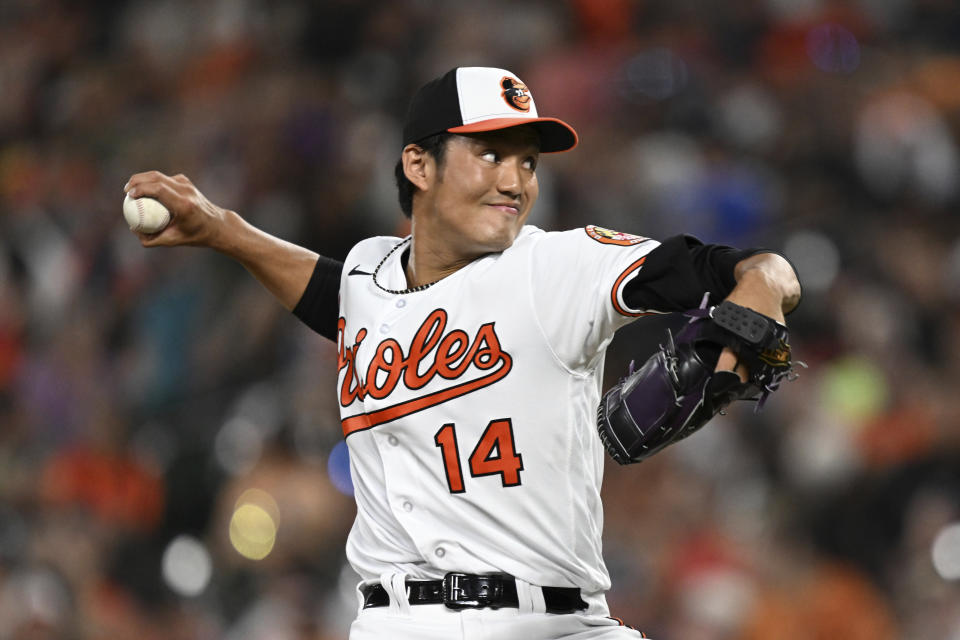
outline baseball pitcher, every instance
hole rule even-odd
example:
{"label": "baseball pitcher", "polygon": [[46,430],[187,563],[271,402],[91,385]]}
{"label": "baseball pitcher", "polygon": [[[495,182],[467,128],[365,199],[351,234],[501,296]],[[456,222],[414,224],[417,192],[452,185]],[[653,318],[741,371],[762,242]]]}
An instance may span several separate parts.
{"label": "baseball pitcher", "polygon": [[[733,400],[764,399],[792,369],[783,315],[798,304],[801,289],[790,263],[775,253],[704,244],[689,235],[657,240],[592,225],[563,232],[547,232],[524,224],[538,197],[537,166],[544,154],[574,149],[579,138],[567,123],[540,115],[529,87],[509,70],[462,66],[421,87],[410,103],[396,172],[401,210],[412,220],[412,233],[405,238],[375,237],[359,242],[341,263],[264,234],[202,196],[186,177],[149,172],[133,175],[124,189],[133,197],[156,197],[172,211],[172,223],[158,235],[140,235],[143,246],[190,244],[211,247],[238,260],[299,318],[338,345],[338,395],[358,513],[347,543],[348,560],[361,576],[352,640],[644,638],[611,616],[603,594],[612,586],[601,552],[602,510],[600,491],[605,451],[620,463],[636,463],[696,430]],[[691,320],[678,334],[665,336],[661,350],[602,397],[604,351],[618,328],[644,315],[684,311]]]}

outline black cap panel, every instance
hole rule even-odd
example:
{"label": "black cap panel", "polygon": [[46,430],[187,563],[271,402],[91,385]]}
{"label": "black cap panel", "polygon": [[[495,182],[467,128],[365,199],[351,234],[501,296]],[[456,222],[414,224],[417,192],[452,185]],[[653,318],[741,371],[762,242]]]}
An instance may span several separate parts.
{"label": "black cap panel", "polygon": [[403,131],[403,146],[463,124],[458,97],[457,78],[457,69],[455,68],[420,88],[411,101]]}

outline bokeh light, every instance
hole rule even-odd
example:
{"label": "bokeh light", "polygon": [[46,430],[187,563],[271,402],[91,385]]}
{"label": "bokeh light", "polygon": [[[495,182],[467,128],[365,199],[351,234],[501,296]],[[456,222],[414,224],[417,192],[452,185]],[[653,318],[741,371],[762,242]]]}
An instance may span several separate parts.
{"label": "bokeh light", "polygon": [[746,84],[735,88],[722,96],[719,103],[719,123],[724,136],[739,147],[750,149],[767,149],[774,143],[782,128],[782,116],[774,97],[758,84]]}
{"label": "bokeh light", "polygon": [[262,560],[270,554],[276,542],[280,519],[279,508],[273,497],[268,493],[259,489],[249,489],[238,498],[229,525],[229,536],[231,544],[240,555],[251,560]]}
{"label": "bokeh light", "polygon": [[886,405],[888,398],[888,387],[882,372],[875,363],[867,359],[851,356],[836,361],[824,369],[822,382],[823,404],[828,411],[852,423],[858,424],[876,415]]}
{"label": "bokeh light", "polygon": [[212,575],[212,561],[209,553],[203,544],[194,537],[187,535],[180,535],[173,539],[164,552],[162,559],[162,575],[167,585],[176,593],[182,596],[191,597],[201,594],[209,583]]}
{"label": "bokeh light", "polygon": [[794,233],[788,237],[784,245],[784,251],[799,273],[800,279],[803,285],[804,293],[820,293],[826,291],[833,283],[839,271],[840,265],[840,255],[836,244],[827,236],[817,231],[805,230]]}
{"label": "bokeh light", "polygon": [[235,510],[230,523],[229,533],[231,542],[236,551],[246,558],[254,560],[263,560],[273,549],[276,539],[277,528],[275,523],[267,512],[259,506],[251,504],[245,504],[240,506]]}
{"label": "bokeh light", "polygon": [[825,491],[846,481],[861,468],[861,456],[857,448],[854,432],[849,429],[846,423],[821,407],[809,412],[802,413],[790,424],[780,452],[785,475],[794,486],[809,492]]}
{"label": "bokeh light", "polygon": [[667,48],[656,48],[636,54],[627,61],[623,70],[623,86],[621,92],[627,101],[662,100],[672,97],[684,89],[688,81],[688,71],[686,63],[676,54]]}
{"label": "bokeh light", "polygon": [[352,496],[354,492],[350,471],[350,466],[349,449],[344,441],[340,441],[334,446],[329,455],[327,467],[328,474],[333,485],[342,493],[346,495]]}
{"label": "bokeh light", "polygon": [[960,522],[954,522],[940,530],[936,536],[932,546],[932,560],[937,573],[946,580],[960,580]]}
{"label": "bokeh light", "polygon": [[232,475],[241,475],[249,471],[256,463],[262,453],[263,443],[262,435],[256,424],[243,417],[236,417],[227,421],[216,435],[213,452],[218,463],[226,471]]}
{"label": "bokeh light", "polygon": [[70,596],[61,576],[48,569],[39,569],[26,572],[16,576],[16,580],[12,581],[12,594],[1,594],[15,597],[20,609],[19,614],[34,621],[52,625],[56,625],[69,614],[70,606]]}
{"label": "bokeh light", "polygon": [[808,32],[806,40],[807,52],[813,62],[820,70],[831,73],[853,73],[860,65],[860,46],[854,34],[840,24],[829,23],[817,25]]}

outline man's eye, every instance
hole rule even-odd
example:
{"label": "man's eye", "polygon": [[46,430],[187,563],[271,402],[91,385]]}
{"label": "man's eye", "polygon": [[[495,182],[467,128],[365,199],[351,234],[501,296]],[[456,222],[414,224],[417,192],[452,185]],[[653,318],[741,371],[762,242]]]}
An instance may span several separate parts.
{"label": "man's eye", "polygon": [[493,151],[485,151],[480,157],[486,161],[495,162],[498,160],[498,155]]}
{"label": "man's eye", "polygon": [[536,159],[532,158],[528,158],[524,163],[524,167],[529,170],[533,172],[536,168],[537,163]]}

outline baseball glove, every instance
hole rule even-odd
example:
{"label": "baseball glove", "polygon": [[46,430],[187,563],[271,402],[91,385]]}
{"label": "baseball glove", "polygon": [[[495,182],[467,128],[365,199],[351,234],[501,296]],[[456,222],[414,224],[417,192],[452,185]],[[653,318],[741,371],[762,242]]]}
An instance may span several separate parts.
{"label": "baseball glove", "polygon": [[[781,382],[794,376],[787,330],[784,325],[767,316],[728,301],[706,309],[706,298],[701,308],[685,312],[691,319],[675,336],[668,330],[666,343],[637,370],[631,365],[627,376],[605,394],[598,408],[598,431],[606,450],[620,465],[640,462],[669,445],[689,436],[735,400],[756,400],[758,412],[768,396],[779,387]],[[713,371],[723,347],[730,347],[749,371],[748,380],[743,382],[734,371]]]}

